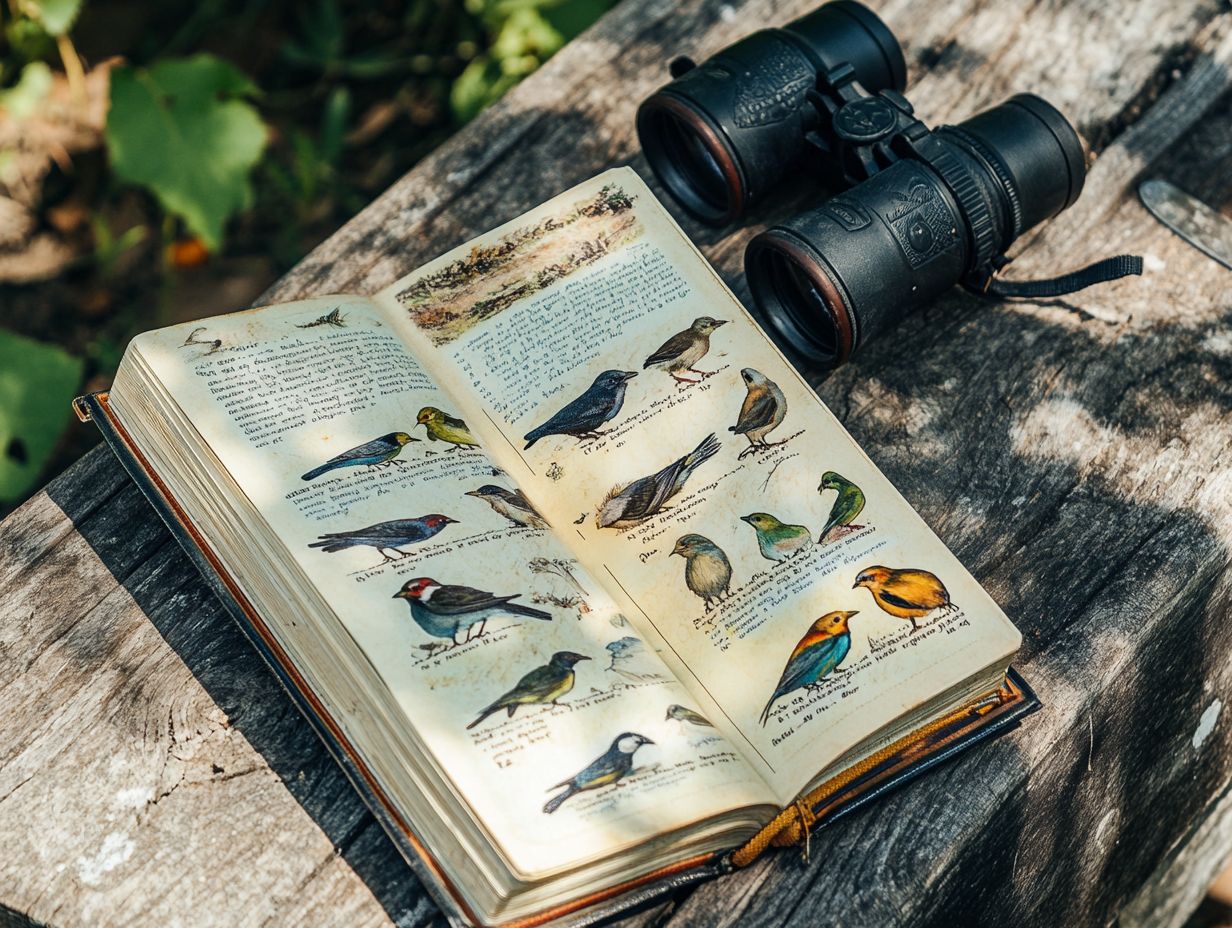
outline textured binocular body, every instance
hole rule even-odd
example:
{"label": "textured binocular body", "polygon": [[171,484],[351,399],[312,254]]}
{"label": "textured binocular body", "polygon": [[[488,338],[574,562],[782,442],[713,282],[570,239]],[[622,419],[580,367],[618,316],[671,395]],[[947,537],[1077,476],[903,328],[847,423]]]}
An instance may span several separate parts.
{"label": "textured binocular body", "polygon": [[[958,125],[930,129],[919,120],[904,95],[906,69],[901,48],[891,32],[871,11],[852,0],[836,0],[783,27],[754,33],[698,65],[682,58],[672,63],[673,80],[644,102],[638,113],[638,132],[652,170],[682,206],[706,223],[732,222],[783,187],[814,179],[841,193],[756,236],[749,244],[745,266],[755,312],[789,357],[834,366],[907,313],[958,283],[978,292],[996,291],[993,276],[1006,262],[1005,252],[1022,233],[1071,206],[1082,190],[1086,163],[1078,135],[1062,114],[1040,97],[1023,93]],[[1109,263],[1066,279],[1071,289],[1135,272],[1130,265]]]}

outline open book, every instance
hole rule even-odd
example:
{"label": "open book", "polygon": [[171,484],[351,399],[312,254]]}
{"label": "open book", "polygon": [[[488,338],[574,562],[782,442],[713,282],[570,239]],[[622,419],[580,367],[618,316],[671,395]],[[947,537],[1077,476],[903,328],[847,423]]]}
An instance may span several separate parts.
{"label": "open book", "polygon": [[1023,693],[1005,680],[1021,636],[786,362],[630,168],[609,171],[425,266],[372,297],[342,295],[272,306],[143,334],[130,344],[109,396],[91,399],[133,470],[240,610],[324,734],[347,755],[350,771],[452,914],[483,924],[531,923],[590,911],[639,887],[722,862],[788,811],[806,816],[841,785],[907,769],[937,746],[927,735],[965,730]]}

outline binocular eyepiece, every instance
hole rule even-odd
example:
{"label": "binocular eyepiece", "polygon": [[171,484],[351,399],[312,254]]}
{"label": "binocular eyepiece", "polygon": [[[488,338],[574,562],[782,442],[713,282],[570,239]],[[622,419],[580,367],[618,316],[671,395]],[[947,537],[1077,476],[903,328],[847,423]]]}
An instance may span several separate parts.
{"label": "binocular eyepiece", "polygon": [[861,85],[873,92],[906,88],[906,66],[900,45],[884,23],[869,9],[852,0],[835,0],[781,28],[759,31],[731,45],[698,66],[686,58],[676,58],[669,67],[674,80],[642,103],[637,116],[637,132],[653,171],[683,207],[703,221],[719,225],[740,218],[748,208],[803,166],[811,150],[806,138],[817,119],[806,98],[822,73],[842,63],[850,63]]}
{"label": "binocular eyepiece", "polygon": [[636,124],[648,161],[662,183],[687,211],[712,224],[732,221],[785,182],[812,174],[845,191],[756,236],[747,247],[745,266],[755,314],[789,358],[834,367],[898,319],[956,284],[996,296],[1052,297],[1141,271],[1141,259],[1122,255],[1056,280],[1013,283],[994,279],[1016,237],[1072,205],[1082,191],[1086,159],[1077,133],[1060,112],[1037,95],[1021,94],[958,125],[927,129],[902,95],[907,73],[901,49],[888,27],[855,0],[835,0],[782,28],[756,32],[696,66],[684,58],[672,63],[673,81],[642,103]]}
{"label": "binocular eyepiece", "polygon": [[833,367],[846,361],[857,348],[906,315],[960,282],[982,291],[996,261],[1020,234],[1069,207],[1081,192],[1086,171],[1081,142],[1064,117],[1042,98],[1024,93],[955,127],[941,127],[915,143],[915,150],[844,193],[754,237],[746,251],[745,268],[756,314],[790,358]]}

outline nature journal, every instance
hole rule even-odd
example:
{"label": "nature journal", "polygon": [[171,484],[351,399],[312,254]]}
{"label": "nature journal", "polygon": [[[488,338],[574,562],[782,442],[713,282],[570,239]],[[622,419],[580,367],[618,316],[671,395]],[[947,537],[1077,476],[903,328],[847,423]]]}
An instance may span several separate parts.
{"label": "nature journal", "polygon": [[887,481],[764,334],[630,168],[602,174],[417,270],[374,296],[331,296],[242,312],[139,335],[129,347],[104,410],[150,486],[256,628],[289,682],[348,758],[354,779],[408,841],[435,890],[457,917],[485,924],[533,923],[568,914],[743,846],[800,797],[867,770],[942,720],[996,703],[1021,637],[992,600]]}

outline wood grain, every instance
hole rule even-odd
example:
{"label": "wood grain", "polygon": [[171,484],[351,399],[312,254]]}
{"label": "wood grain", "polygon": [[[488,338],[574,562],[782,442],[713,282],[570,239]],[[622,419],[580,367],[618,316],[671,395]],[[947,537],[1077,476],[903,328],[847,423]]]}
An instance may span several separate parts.
{"label": "wood grain", "polygon": [[[1226,828],[1232,773],[1229,547],[1232,543],[1232,295],[1228,274],[1149,219],[1133,192],[1139,178],[1163,176],[1232,213],[1232,32],[1226,6],[1213,0],[1128,4],[897,0],[875,5],[906,43],[916,109],[929,121],[958,119],[1021,89],[1048,96],[1080,126],[1096,155],[1082,200],[1022,244],[1010,277],[1057,273],[1119,250],[1146,254],[1148,275],[1054,301],[993,304],[956,292],[902,324],[834,376],[809,378],[863,446],[1025,632],[1022,669],[1047,704],[1020,731],[971,753],[816,837],[809,863],[786,851],[627,920],[628,925],[1068,925],[1177,923],[1197,900],[1192,890],[1161,896],[1162,886],[1196,886]],[[98,450],[0,526],[0,840],[0,906],[37,924],[437,924],[440,918],[338,772],[114,461]],[[324,243],[268,294],[267,302],[332,291],[375,291],[420,263],[610,165],[628,163],[647,175],[632,133],[632,113],[676,52],[701,58],[756,25],[786,21],[809,4],[626,1]],[[771,208],[738,233],[682,223],[742,297],[741,255],[749,234],[799,203]]]}

